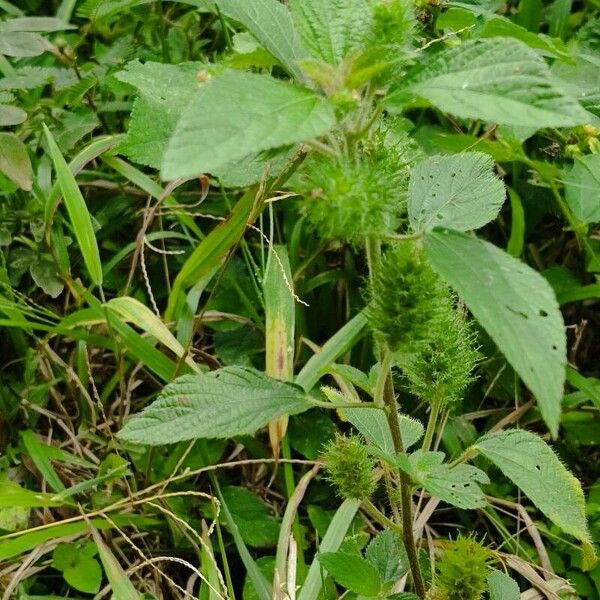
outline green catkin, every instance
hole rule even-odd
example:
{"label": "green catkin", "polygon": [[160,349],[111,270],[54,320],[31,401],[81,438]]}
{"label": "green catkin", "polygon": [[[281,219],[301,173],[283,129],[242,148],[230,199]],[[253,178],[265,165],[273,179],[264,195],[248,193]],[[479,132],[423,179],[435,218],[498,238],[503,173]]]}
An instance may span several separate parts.
{"label": "green catkin", "polygon": [[348,437],[338,434],[335,439],[326,446],[323,457],[328,478],[336,488],[339,495],[345,499],[355,499],[364,500],[369,499],[375,490],[376,484],[374,476],[375,463],[370,456],[367,448],[358,436],[353,435]]}
{"label": "green catkin", "polygon": [[452,309],[452,300],[447,287],[440,280],[425,260],[411,243],[400,243],[389,248],[374,272],[369,288],[369,303],[367,309],[367,316],[370,325],[379,341],[395,352],[411,354],[430,339],[432,325]]}
{"label": "green catkin", "polygon": [[430,595],[430,600],[481,600],[487,588],[486,578],[489,571],[489,565],[492,559],[490,551],[472,537],[459,536],[456,540],[449,542],[441,558],[437,564],[437,575],[432,593]]}
{"label": "green catkin", "polygon": [[354,155],[334,157],[319,155],[313,155],[308,158],[302,170],[295,178],[293,189],[303,195],[300,209],[312,231],[324,240],[344,242],[359,246],[370,236],[383,237],[394,232],[406,211],[406,192],[408,184],[408,172],[407,165],[414,157],[415,149],[401,133],[385,129],[388,124],[382,124],[380,129],[370,141],[359,144]]}
{"label": "green catkin", "polygon": [[476,337],[471,323],[466,321],[463,315],[454,309],[450,308],[434,319],[431,325],[428,341],[417,348],[415,352],[403,356],[399,361],[410,391],[419,398],[439,400],[445,404],[451,404],[460,400],[469,384],[474,380],[473,371],[479,360],[480,355],[477,349]]}

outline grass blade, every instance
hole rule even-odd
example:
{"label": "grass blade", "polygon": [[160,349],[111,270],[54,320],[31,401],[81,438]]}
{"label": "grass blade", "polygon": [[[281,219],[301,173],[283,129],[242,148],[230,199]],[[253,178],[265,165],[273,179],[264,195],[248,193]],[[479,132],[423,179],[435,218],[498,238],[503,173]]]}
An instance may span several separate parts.
{"label": "grass blade", "polygon": [[73,232],[78,244],[91,280],[97,285],[102,285],[102,269],[97,242],[93,228],[89,211],[74,177],[61,153],[55,140],[47,126],[44,123],[44,130],[49,147],[49,152],[55,167],[58,181],[72,226]]}

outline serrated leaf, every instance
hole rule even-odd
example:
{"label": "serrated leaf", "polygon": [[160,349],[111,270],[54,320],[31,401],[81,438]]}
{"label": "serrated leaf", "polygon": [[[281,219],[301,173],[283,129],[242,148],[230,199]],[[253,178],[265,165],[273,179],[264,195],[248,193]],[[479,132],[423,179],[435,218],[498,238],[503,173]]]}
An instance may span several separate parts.
{"label": "serrated leaf", "polygon": [[525,264],[489,243],[462,233],[441,229],[427,233],[425,241],[425,252],[433,268],[458,294],[538,400],[541,413],[553,435],[557,435],[565,377],[566,357],[566,339],[563,320],[553,291],[546,279]]}
{"label": "serrated leaf", "polygon": [[[338,409],[341,416],[349,422],[371,443],[388,455],[394,455],[395,451],[392,437],[387,419],[382,409],[372,408],[350,408]],[[418,421],[406,415],[398,414],[403,444],[406,449],[416,443],[422,436],[424,432],[423,425]],[[352,400],[333,388],[323,387],[322,391],[333,404],[349,404]]]}
{"label": "serrated leaf", "polygon": [[542,58],[525,44],[515,39],[498,37],[492,39],[470,40],[452,48],[445,48],[408,74],[401,90],[389,99],[393,103],[412,94],[420,96],[444,111],[465,119],[479,119],[499,124],[540,128],[549,127],[566,127],[585,123],[589,120],[583,108],[555,82],[548,67]]}
{"label": "serrated leaf", "polygon": [[197,94],[183,113],[168,143],[162,166],[162,176],[168,180],[211,172],[231,162],[261,151],[303,141],[323,134],[330,130],[335,120],[332,108],[326,100],[310,91],[267,76],[249,73],[230,71],[213,78]]}
{"label": "serrated leaf", "polygon": [[370,29],[372,18],[372,12],[371,8],[366,0],[291,0],[289,4],[294,22],[300,34],[305,45],[315,57],[333,65],[339,64],[349,51],[361,45]]}
{"label": "serrated leaf", "polygon": [[395,582],[405,575],[408,571],[409,567],[408,557],[401,538],[397,533],[391,530],[384,530],[377,534],[370,542],[365,552],[365,557],[377,570],[383,584],[390,582]]}
{"label": "serrated leaf", "polygon": [[363,596],[370,597],[377,596],[381,588],[381,583],[378,571],[372,564],[360,556],[340,551],[340,552],[319,553],[319,561],[324,568],[335,581],[346,589]]}
{"label": "serrated leaf", "polygon": [[452,468],[443,462],[445,453],[439,452],[425,452],[418,450],[409,455],[404,454],[397,457],[398,466],[425,489],[433,495],[448,503],[463,509],[472,509],[482,507],[486,505],[485,497],[478,484],[490,483],[487,475],[479,469],[470,465],[460,464]]}
{"label": "serrated leaf", "polygon": [[495,569],[492,569],[486,579],[488,586],[490,600],[520,600],[520,591],[516,581],[506,574]]}
{"label": "serrated leaf", "polygon": [[[525,430],[509,430],[489,434],[479,439],[474,447],[499,468],[514,484],[518,486],[543,514],[564,531],[581,541],[589,552],[591,541],[587,526],[585,510],[585,500],[580,483],[564,466],[551,448],[538,436]],[[593,557],[587,554],[588,560]]]}
{"label": "serrated leaf", "polygon": [[462,232],[479,228],[491,221],[496,217],[505,199],[505,192],[503,184],[493,173],[493,160],[486,154],[479,152],[469,152],[453,155],[438,155],[429,157],[417,164],[410,178],[408,196],[408,212],[411,225],[415,231],[427,231],[436,226],[443,226]]}
{"label": "serrated leaf", "polygon": [[565,199],[576,218],[586,223],[595,223],[600,222],[600,154],[590,154],[576,158],[573,166],[566,174],[564,179],[565,191]]}
{"label": "serrated leaf", "polygon": [[148,445],[158,445],[199,438],[225,438],[246,434],[252,434],[272,420],[284,414],[296,414],[312,408],[305,393],[295,385],[279,382],[254,369],[237,367],[226,367],[210,373],[183,376],[166,386],[157,399],[139,414],[130,419],[118,435],[122,439],[130,442]]}
{"label": "serrated leaf", "polygon": [[241,2],[237,0],[216,0],[219,9],[228,17],[240,22],[259,42],[262,46],[276,58],[286,70],[298,80],[302,80],[302,74],[297,61],[308,57],[308,51],[303,47],[289,11],[284,5],[277,0],[245,0]]}
{"label": "serrated leaf", "polygon": [[6,132],[0,132],[0,171],[4,174],[22,189],[26,191],[31,191],[32,187],[32,168],[26,146],[23,143],[15,134]]}
{"label": "serrated leaf", "polygon": [[136,88],[139,94],[132,111],[126,139],[119,145],[119,150],[132,160],[145,165],[159,168],[169,139],[182,113],[200,88],[197,74],[205,68],[202,63],[194,62],[171,65],[152,62],[141,63],[136,60],[128,63],[123,71],[116,74],[116,78]]}

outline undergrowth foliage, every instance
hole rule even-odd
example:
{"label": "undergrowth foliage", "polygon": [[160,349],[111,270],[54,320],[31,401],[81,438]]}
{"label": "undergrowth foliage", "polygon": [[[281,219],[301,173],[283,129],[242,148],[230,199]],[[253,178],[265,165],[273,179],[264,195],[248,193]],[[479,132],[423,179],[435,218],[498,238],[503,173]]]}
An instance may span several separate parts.
{"label": "undergrowth foliage", "polygon": [[236,600],[330,600],[341,597],[404,600],[515,600],[522,598],[599,598],[600,574],[596,556],[600,494],[597,454],[600,395],[597,360],[600,253],[600,18],[595,3],[567,4],[561,0],[459,3],[418,0],[0,0],[0,599],[30,600],[78,598]]}

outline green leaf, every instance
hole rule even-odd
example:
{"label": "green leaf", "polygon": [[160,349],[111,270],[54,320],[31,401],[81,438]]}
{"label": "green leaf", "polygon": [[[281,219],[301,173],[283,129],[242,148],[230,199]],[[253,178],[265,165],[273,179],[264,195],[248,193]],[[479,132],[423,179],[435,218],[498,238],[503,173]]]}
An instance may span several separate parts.
{"label": "green leaf", "polygon": [[563,320],[554,294],[546,279],[526,265],[491,244],[465,234],[443,229],[426,234],[425,251],[434,270],[454,288],[476,318],[489,334],[500,350],[536,397],[543,417],[553,435],[557,435],[565,377],[566,357],[566,339]]}
{"label": "green leaf", "polygon": [[252,434],[272,420],[284,414],[294,414],[302,412],[311,407],[306,394],[297,386],[277,381],[254,369],[237,367],[226,367],[210,373],[182,376],[164,388],[158,399],[140,413],[132,418],[118,434],[120,438],[130,442],[151,445],[158,445],[199,438],[225,438],[245,434]]}
{"label": "green leaf", "polygon": [[567,127],[585,123],[589,120],[583,108],[554,81],[548,67],[542,58],[525,44],[515,39],[505,38],[495,38],[480,40],[470,40],[452,48],[445,48],[411,71],[407,76],[402,89],[392,95],[391,102],[405,101],[412,95],[421,96],[440,109],[465,119],[480,119],[500,124],[540,128],[549,127]]}
{"label": "green leaf", "polygon": [[82,592],[93,594],[99,591],[102,581],[102,570],[100,565],[96,559],[83,557],[73,566],[68,568],[63,571],[63,577],[68,584],[75,589]]}
{"label": "green leaf", "polygon": [[209,280],[212,275],[239,241],[243,235],[255,201],[255,191],[251,189],[242,196],[233,209],[228,219],[218,225],[200,242],[181,268],[173,284],[165,316],[166,321],[175,317],[179,317],[185,297],[184,290],[204,280]]}
{"label": "green leaf", "polygon": [[271,585],[248,550],[243,540],[236,522],[231,513],[219,486],[218,479],[212,475],[211,480],[214,486],[221,505],[222,513],[224,519],[232,536],[239,555],[246,570],[248,577],[252,584],[257,595],[260,600],[271,600],[273,591]]}
{"label": "green leaf", "polygon": [[91,530],[94,541],[98,547],[99,555],[112,591],[112,600],[141,600],[141,596],[136,590],[117,560],[110,550],[103,541],[98,531],[91,522],[88,522],[88,526]]}
{"label": "green leaf", "polygon": [[44,129],[49,148],[49,152],[55,167],[58,181],[72,226],[74,234],[78,244],[91,279],[97,285],[102,284],[102,267],[97,243],[89,211],[75,180],[50,131],[44,123]]}
{"label": "green leaf", "polygon": [[119,145],[119,150],[132,160],[145,165],[159,168],[169,139],[182,113],[200,88],[198,75],[205,67],[204,63],[192,62],[173,65],[151,62],[141,63],[136,60],[127,63],[124,70],[116,74],[116,78],[136,88],[139,94],[132,111],[126,139]]}
{"label": "green leaf", "polygon": [[26,451],[37,468],[43,476],[45,481],[57,492],[63,491],[65,487],[61,480],[52,466],[49,457],[45,452],[46,445],[41,442],[36,434],[32,430],[21,431],[21,438]]}
{"label": "green leaf", "polygon": [[3,480],[0,483],[0,508],[21,507],[31,508],[32,507],[48,507],[61,506],[64,502],[57,500],[54,494],[37,492],[23,488],[14,482]]}
{"label": "green leaf", "polygon": [[17,32],[2,32],[0,36],[0,55],[5,55],[18,58],[33,57],[41,54],[47,49],[47,42],[39,35],[35,33],[15,31]]}
{"label": "green leaf", "polygon": [[102,580],[102,570],[98,561],[94,559],[87,548],[80,548],[76,543],[61,543],[54,549],[52,559],[52,566],[61,571],[66,582],[72,587],[79,591],[86,593],[98,593]]}
{"label": "green leaf", "polygon": [[408,209],[410,224],[416,232],[431,230],[434,226],[442,226],[461,231],[466,231],[479,228],[496,218],[505,198],[504,184],[493,173],[493,160],[486,154],[479,152],[470,152],[454,155],[440,155],[432,156],[417,164],[410,177],[408,196]]}
{"label": "green leaf", "polygon": [[11,126],[19,124],[24,122],[27,118],[27,113],[20,108],[12,105],[0,104],[0,126]]}
{"label": "green leaf", "polygon": [[242,539],[248,546],[260,548],[269,547],[274,547],[277,541],[279,530],[279,522],[270,514],[267,506],[249,490],[241,487],[228,486],[222,488],[222,495],[237,526]]}
{"label": "green leaf", "polygon": [[486,579],[487,579],[490,600],[520,600],[520,591],[517,582],[505,573],[494,569],[492,569]]}
{"label": "green leaf", "polygon": [[362,311],[351,319],[323,345],[321,349],[310,358],[298,374],[295,380],[296,384],[308,391],[317,383],[321,376],[325,374],[326,369],[340,356],[341,356],[351,349],[364,332],[367,322],[366,317]]}
{"label": "green leaf", "polygon": [[479,469],[470,465],[460,464],[452,468],[443,463],[445,453],[439,452],[425,452],[418,450],[409,455],[401,455],[397,458],[399,467],[431,494],[452,505],[465,509],[472,509],[482,507],[486,505],[485,497],[479,486],[480,483],[490,483],[487,475]]}
{"label": "green leaf", "polygon": [[377,569],[369,562],[363,558],[357,555],[344,552],[328,552],[319,554],[319,561],[324,568],[335,581],[346,589],[366,597],[372,597],[379,594],[381,587],[381,581]]}
{"label": "green leaf", "polygon": [[260,151],[300,142],[324,134],[332,128],[335,120],[332,108],[327,101],[310,91],[264,75],[232,71],[228,71],[221,75],[213,77],[197,94],[183,113],[168,144],[162,167],[162,176],[168,180],[196,175],[218,169],[229,163]]}
{"label": "green leaf", "polygon": [[294,22],[306,47],[310,50],[313,56],[333,65],[339,64],[350,51],[360,46],[369,32],[372,19],[372,12],[371,8],[366,0],[291,0],[289,4]]}
{"label": "green leaf", "polygon": [[383,584],[397,581],[407,573],[409,569],[409,564],[406,551],[400,536],[395,532],[391,530],[385,530],[378,533],[370,542],[365,552],[365,557],[377,570]]}
{"label": "green leaf", "polygon": [[259,43],[277,59],[286,70],[298,80],[302,80],[302,73],[298,65],[298,61],[308,57],[308,53],[302,45],[288,8],[277,0],[245,0],[241,2],[237,0],[216,0],[218,7],[226,16],[239,22],[254,36]]}
{"label": "green leaf", "polygon": [[489,434],[479,439],[474,447],[496,465],[536,506],[543,514],[564,531],[581,541],[584,546],[584,557],[588,567],[594,559],[590,535],[588,531],[585,512],[585,500],[580,483],[564,466],[550,447],[538,435],[522,430],[509,430]]}
{"label": "green leaf", "polygon": [[0,172],[4,173],[11,180],[22,189],[26,191],[31,191],[32,187],[32,168],[26,146],[23,143],[15,134],[6,132],[0,132]]}
{"label": "green leaf", "polygon": [[[18,556],[41,545],[48,541],[64,537],[84,535],[89,532],[88,524],[84,520],[72,522],[65,522],[57,521],[15,534],[0,536],[0,560],[4,560]],[[97,529],[110,529],[116,526],[121,527],[133,526],[145,529],[164,526],[164,520],[138,516],[134,514],[116,514],[112,513],[110,522],[103,518],[95,518],[90,521]]]}
{"label": "green leaf", "polygon": [[573,166],[566,174],[564,178],[565,192],[565,200],[576,218],[586,223],[595,223],[600,222],[600,154],[590,154],[576,158]]}
{"label": "green leaf", "polygon": [[4,22],[0,23],[0,31],[6,32],[7,31],[15,32],[19,31],[28,32],[54,32],[72,29],[76,26],[70,25],[61,19],[54,17],[37,17],[21,17],[8,20]]}
{"label": "green leaf", "polygon": [[484,38],[511,37],[520,40],[526,44],[531,48],[539,50],[541,54],[550,57],[557,57],[568,62],[573,62],[567,47],[563,41],[557,38],[553,38],[543,34],[538,34],[534,33],[504,17],[497,15],[493,15],[488,19],[479,33],[479,37]]}
{"label": "green leaf", "polygon": [[[360,503],[358,500],[353,499],[351,500],[345,500],[336,512],[330,523],[319,547],[320,553],[336,552],[339,548],[358,510]],[[296,599],[298,600],[317,600],[323,584],[322,567],[317,556],[312,562],[307,576]]]}

